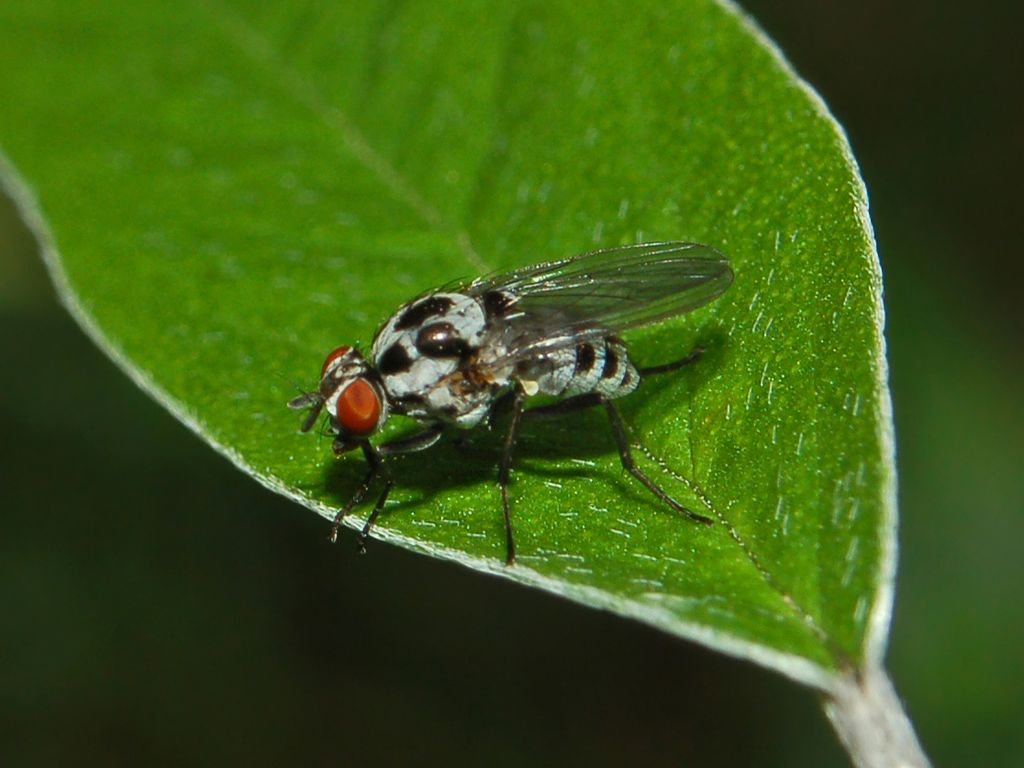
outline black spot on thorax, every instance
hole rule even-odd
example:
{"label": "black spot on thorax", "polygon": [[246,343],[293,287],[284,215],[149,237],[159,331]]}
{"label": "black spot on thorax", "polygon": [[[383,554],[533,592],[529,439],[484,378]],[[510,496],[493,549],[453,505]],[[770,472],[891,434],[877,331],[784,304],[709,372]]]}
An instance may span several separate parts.
{"label": "black spot on thorax", "polygon": [[377,361],[377,367],[381,374],[386,375],[390,375],[405,372],[411,367],[412,361],[408,353],[404,347],[400,342],[396,342],[386,349],[380,356]]}
{"label": "black spot on thorax", "polygon": [[426,408],[427,403],[426,399],[422,395],[415,393],[408,393],[389,400],[393,409],[399,413],[406,413],[412,410],[422,410]]}
{"label": "black spot on thorax", "polygon": [[438,322],[423,327],[416,336],[416,349],[426,356],[438,358],[446,358],[450,357],[463,358],[468,357],[471,351],[470,345],[457,331],[451,323],[445,322]]}
{"label": "black spot on thorax", "polygon": [[491,320],[495,318],[504,317],[515,303],[515,299],[511,295],[494,290],[485,292],[481,298],[487,319]]}
{"label": "black spot on thorax", "polygon": [[413,304],[400,315],[394,327],[397,330],[405,330],[420,325],[431,317],[443,315],[453,306],[453,300],[447,297],[434,295],[421,300]]}

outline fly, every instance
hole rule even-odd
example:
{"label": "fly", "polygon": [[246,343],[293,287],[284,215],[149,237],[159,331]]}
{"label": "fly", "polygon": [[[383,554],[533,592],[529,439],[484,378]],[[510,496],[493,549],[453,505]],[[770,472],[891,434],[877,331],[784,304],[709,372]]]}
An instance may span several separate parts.
{"label": "fly", "polygon": [[[336,456],[360,448],[370,468],[363,481],[335,517],[330,537],[333,542],[344,517],[364,499],[378,477],[384,486],[358,538],[361,550],[395,483],[385,461],[389,457],[428,449],[439,441],[446,426],[469,429],[507,413],[511,414],[497,475],[506,532],[506,564],[515,562],[515,550],[508,492],[514,448],[523,418],[559,415],[592,407],[602,407],[608,416],[623,467],[659,499],[693,522],[708,525],[713,521],[684,507],[658,486],[634,462],[624,424],[613,401],[634,391],[644,377],[679,369],[699,357],[700,349],[677,361],[646,368],[636,368],[619,333],[693,311],[720,296],[734,279],[727,258],[708,246],[680,241],[617,247],[485,277],[422,295],[399,308],[376,332],[368,359],[352,346],[340,346],[325,357],[317,389],[290,400],[289,408],[310,410],[300,429],[309,431],[326,409]],[[395,413],[416,419],[424,429],[410,436],[375,446],[370,440]],[[557,402],[525,410],[526,400],[536,395],[555,396]]]}

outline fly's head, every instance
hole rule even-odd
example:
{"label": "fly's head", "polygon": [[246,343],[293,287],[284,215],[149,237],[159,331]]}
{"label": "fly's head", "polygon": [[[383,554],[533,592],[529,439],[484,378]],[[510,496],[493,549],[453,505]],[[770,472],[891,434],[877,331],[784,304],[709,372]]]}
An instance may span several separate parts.
{"label": "fly's head", "polygon": [[317,420],[322,410],[326,409],[331,429],[336,435],[333,445],[334,452],[339,455],[357,447],[380,428],[387,419],[387,403],[383,390],[370,366],[359,351],[349,346],[342,346],[331,352],[324,361],[319,385],[316,391],[303,394],[287,403],[291,409],[311,409],[300,429],[304,432],[310,430]]}

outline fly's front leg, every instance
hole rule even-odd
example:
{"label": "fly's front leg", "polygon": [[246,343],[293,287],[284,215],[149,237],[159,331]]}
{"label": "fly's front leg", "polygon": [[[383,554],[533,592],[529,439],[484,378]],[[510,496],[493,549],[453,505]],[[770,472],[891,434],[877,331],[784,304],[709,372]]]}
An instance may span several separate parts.
{"label": "fly's front leg", "polygon": [[394,485],[394,480],[389,474],[385,474],[385,486],[367,520],[364,526],[358,535],[357,540],[357,549],[360,554],[365,554],[366,550],[366,542],[370,532],[377,519],[384,507],[387,499]]}
{"label": "fly's front leg", "polygon": [[338,532],[343,520],[352,509],[363,501],[372,483],[382,469],[382,461],[380,455],[367,440],[360,445],[370,468],[363,481],[349,501],[336,515],[329,536],[330,543],[336,542]]}
{"label": "fly's front leg", "polygon": [[507,542],[506,555],[506,565],[514,565],[515,557],[515,550],[508,495],[508,485],[510,476],[512,457],[523,413],[523,405],[525,398],[525,392],[517,386],[511,407],[512,413],[511,421],[504,445],[498,480],[501,494]]}
{"label": "fly's front leg", "polygon": [[[384,488],[357,538],[357,549],[361,554],[365,554],[367,540],[371,530],[382,511],[395,482],[384,464],[385,457],[421,451],[433,446],[440,439],[443,429],[442,424],[433,424],[422,431],[411,436],[386,443],[374,448],[368,442],[364,444],[363,449],[368,461],[371,465],[371,471],[357,493],[357,497],[346,506],[345,513],[363,499],[371,482],[379,475],[384,477]],[[332,539],[336,536],[337,528],[344,515],[340,513],[336,519]]]}
{"label": "fly's front leg", "polygon": [[380,456],[390,456],[421,451],[431,447],[441,438],[443,430],[443,424],[437,423],[429,426],[422,431],[405,438],[402,438],[379,445],[376,449]]}
{"label": "fly's front leg", "polygon": [[657,485],[635,464],[624,425],[618,412],[611,400],[602,398],[607,413],[612,427],[623,467],[655,495],[674,509],[684,515],[692,521],[706,525],[711,525],[713,521],[709,518],[695,513],[681,505]]}

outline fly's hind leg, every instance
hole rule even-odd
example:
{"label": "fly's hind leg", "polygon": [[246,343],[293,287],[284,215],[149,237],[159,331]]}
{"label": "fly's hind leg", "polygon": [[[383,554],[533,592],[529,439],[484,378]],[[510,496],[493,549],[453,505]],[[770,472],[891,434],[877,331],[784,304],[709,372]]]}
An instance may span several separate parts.
{"label": "fly's hind leg", "polygon": [[523,412],[523,417],[527,419],[538,419],[542,420],[560,417],[564,415],[600,405],[603,403],[602,396],[597,393],[588,393],[567,398],[551,404],[531,408]]}
{"label": "fly's hind leg", "polygon": [[522,419],[525,394],[521,388],[517,387],[511,404],[512,418],[505,440],[499,474],[498,481],[501,494],[504,519],[506,531],[506,565],[513,566],[515,559],[515,549],[508,495],[508,485],[510,477],[512,457]]}
{"label": "fly's hind leg", "polygon": [[[597,392],[592,392],[574,396],[551,404],[531,408],[523,413],[524,418],[532,420],[554,418],[604,404],[608,400]],[[693,363],[700,358],[704,351],[703,347],[697,346],[685,358],[661,365],[638,369],[641,378],[678,370]],[[509,400],[514,396],[515,392],[510,392],[501,398],[498,403],[507,409]]]}
{"label": "fly's hind leg", "polygon": [[680,369],[691,364],[700,358],[704,351],[703,347],[698,346],[693,349],[690,354],[683,358],[666,364],[639,369],[638,371],[642,378],[645,377],[673,371]]}
{"label": "fly's hind leg", "polygon": [[695,513],[683,506],[670,496],[655,483],[635,464],[624,425],[619,414],[612,401],[607,398],[602,398],[612,429],[617,445],[623,467],[657,497],[675,510],[694,522],[706,525],[711,525],[713,521],[708,517]]}

